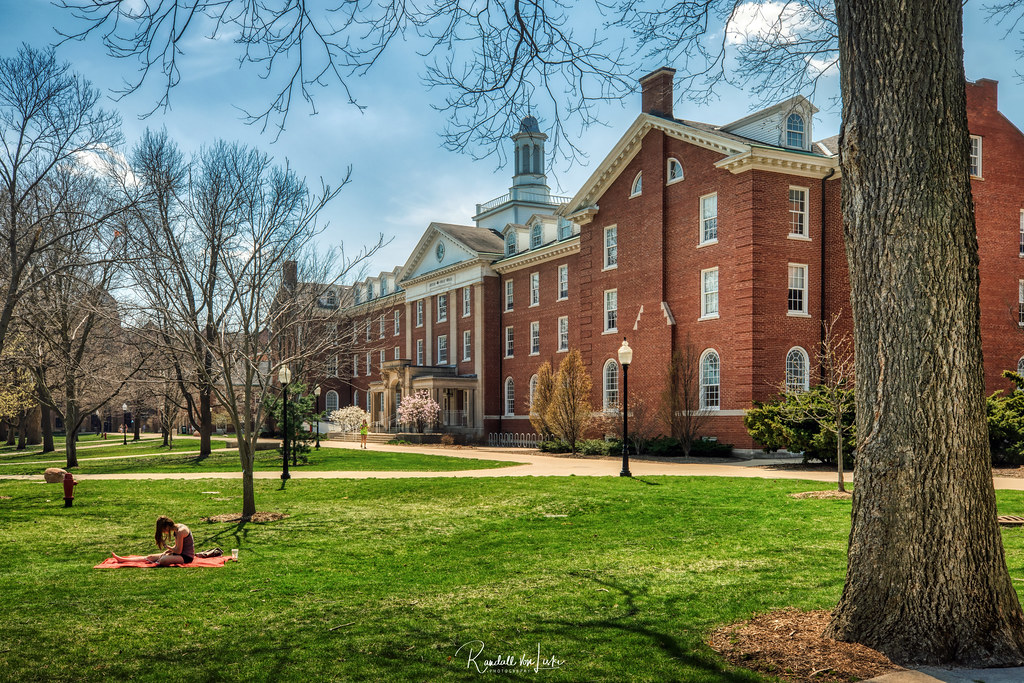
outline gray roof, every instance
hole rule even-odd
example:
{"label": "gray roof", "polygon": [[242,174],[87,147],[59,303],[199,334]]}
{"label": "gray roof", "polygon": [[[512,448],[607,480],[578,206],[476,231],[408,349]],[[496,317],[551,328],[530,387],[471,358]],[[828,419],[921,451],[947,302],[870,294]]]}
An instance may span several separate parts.
{"label": "gray roof", "polygon": [[820,150],[822,145],[828,152],[829,156],[834,156],[838,155],[839,149],[839,135],[835,135],[813,143]]}
{"label": "gray roof", "polygon": [[[795,150],[777,145],[771,145],[767,143],[735,134],[730,132],[724,131],[721,127],[706,123],[679,119],[672,119],[678,122],[696,129],[708,132],[721,137],[749,145],[756,145],[762,147],[772,147],[783,150],[803,152],[803,150]],[[812,144],[812,154],[819,156],[827,156],[817,150]],[[830,147],[833,155],[837,152]],[[839,136],[834,136],[836,140]],[[828,138],[829,141],[834,138]]]}
{"label": "gray roof", "polygon": [[500,253],[504,251],[504,239],[500,233],[491,229],[472,226],[468,226],[440,223],[434,223],[437,228],[477,252]]}

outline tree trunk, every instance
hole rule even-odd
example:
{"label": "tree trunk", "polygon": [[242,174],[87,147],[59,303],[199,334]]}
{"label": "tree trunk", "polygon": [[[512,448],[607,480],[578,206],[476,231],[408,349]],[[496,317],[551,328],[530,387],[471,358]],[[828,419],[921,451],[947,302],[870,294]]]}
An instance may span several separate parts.
{"label": "tree trunk", "polygon": [[53,431],[51,421],[51,411],[49,406],[44,404],[40,404],[42,440],[43,448],[42,452],[46,453],[55,451],[53,436]]}
{"label": "tree trunk", "polygon": [[253,471],[255,440],[259,435],[253,436],[251,442],[249,436],[245,435],[236,424],[237,440],[242,471],[243,495],[243,504],[242,517],[251,517],[256,511],[254,492]]}
{"label": "tree trunk", "polygon": [[41,416],[41,409],[38,403],[26,412],[26,422],[25,426],[27,445],[38,445],[42,443]]}
{"label": "tree trunk", "polygon": [[65,441],[66,461],[66,468],[78,467],[77,454],[77,438],[80,427],[80,417],[78,412],[78,408],[74,401],[70,399],[66,401],[65,413],[65,423],[66,437]]}
{"label": "tree trunk", "polygon": [[17,450],[24,450],[27,446],[27,433],[28,411],[21,411],[18,422],[18,431]]}
{"label": "tree trunk", "polygon": [[133,415],[133,424],[134,428],[133,435],[133,441],[140,441],[140,429],[141,427],[138,413],[133,414]]}
{"label": "tree trunk", "polygon": [[1001,666],[1024,664],[1024,616],[1008,575],[997,521],[988,447],[980,334],[978,252],[968,171],[968,141],[960,0],[839,0],[837,4],[844,121],[841,133],[842,201],[854,320],[858,452],[846,584],[826,635],[876,648],[900,664],[922,663]]}
{"label": "tree trunk", "polygon": [[16,426],[13,422],[7,421],[6,440],[6,445],[10,446],[15,444],[16,440]]}
{"label": "tree trunk", "polygon": [[211,436],[213,428],[212,425],[211,402],[211,389],[207,386],[200,389],[200,457],[208,457],[212,452],[212,447]]}

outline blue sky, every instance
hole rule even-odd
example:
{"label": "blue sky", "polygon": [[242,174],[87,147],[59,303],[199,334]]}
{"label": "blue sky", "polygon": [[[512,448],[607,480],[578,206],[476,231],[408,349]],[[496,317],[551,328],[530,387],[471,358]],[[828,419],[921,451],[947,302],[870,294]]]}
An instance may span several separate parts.
{"label": "blue sky", "polygon": [[[172,92],[172,108],[141,121],[138,116],[152,109],[160,91],[156,83],[107,106],[121,111],[127,147],[135,144],[145,127],[165,127],[184,150],[191,151],[216,139],[239,140],[265,150],[282,163],[286,160],[315,187],[321,178],[334,185],[352,166],[352,180],[324,214],[330,224],[321,241],[326,245],[343,244],[349,253],[380,232],[393,241],[369,264],[371,274],[402,264],[430,221],[469,224],[476,204],[506,193],[512,171],[498,167],[494,157],[478,161],[442,148],[438,133],[444,128],[444,116],[429,106],[440,102],[444,93],[427,91],[418,79],[424,64],[410,44],[400,45],[354,86],[364,112],[353,108],[336,88],[318,93],[316,116],[302,102],[294,106],[285,131],[275,143],[272,136],[244,123],[238,106],[256,109],[267,102],[266,85],[251,68],[238,70],[235,47],[228,41],[210,42],[197,37],[185,46],[182,83]],[[1014,52],[1021,46],[1019,36],[1002,37],[1005,30],[985,22],[982,6],[970,2],[965,8],[966,71],[968,79],[991,78],[1000,82],[1000,110],[1019,127],[1024,127],[1024,86],[1015,73],[1024,68]],[[554,193],[572,196],[638,113],[639,93],[600,110],[605,125],[578,131],[578,146],[590,156],[585,165],[556,166],[548,178]],[[70,15],[41,0],[0,0],[0,55],[11,56],[22,41],[41,48],[57,40],[53,27],[74,28]],[[134,76],[135,63],[107,57],[97,39],[62,45],[57,54],[107,93]],[[745,92],[725,89],[717,102],[703,106],[676,101],[676,117],[722,124],[739,118],[750,112],[750,99]],[[814,99],[821,111],[815,120],[816,140],[839,132],[836,108],[828,99],[837,92],[838,76],[827,76]],[[544,130],[546,112],[541,107],[537,112]]]}

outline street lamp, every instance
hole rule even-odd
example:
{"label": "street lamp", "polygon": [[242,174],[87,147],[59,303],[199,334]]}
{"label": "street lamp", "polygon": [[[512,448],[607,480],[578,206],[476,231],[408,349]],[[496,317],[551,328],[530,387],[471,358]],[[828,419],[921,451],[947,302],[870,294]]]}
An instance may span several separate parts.
{"label": "street lamp", "polygon": [[322,390],[319,385],[314,388],[315,405],[316,429],[316,442],[315,446],[316,450],[320,450],[319,427],[320,416],[319,405],[319,400]]}
{"label": "street lamp", "polygon": [[128,407],[126,403],[122,403],[123,419],[122,425],[123,439],[123,445],[127,446],[127,422],[128,418],[127,415]]}
{"label": "street lamp", "polygon": [[632,360],[633,352],[624,336],[622,345],[618,350],[618,358],[623,371],[623,376],[622,409],[623,414],[622,451],[623,462],[620,476],[625,477],[631,477],[628,460],[628,368]]}
{"label": "street lamp", "polygon": [[286,366],[282,366],[279,371],[278,378],[282,386],[283,392],[283,418],[282,422],[283,436],[283,444],[282,448],[283,460],[283,470],[281,476],[282,481],[286,481],[291,478],[288,469],[288,385],[291,380],[291,370]]}

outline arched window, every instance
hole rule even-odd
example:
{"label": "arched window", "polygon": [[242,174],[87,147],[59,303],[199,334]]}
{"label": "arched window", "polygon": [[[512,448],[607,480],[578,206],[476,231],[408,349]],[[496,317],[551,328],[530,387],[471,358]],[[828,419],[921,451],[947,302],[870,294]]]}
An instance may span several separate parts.
{"label": "arched window", "polygon": [[713,350],[708,350],[702,355],[700,366],[700,409],[705,410],[718,410],[720,406],[720,360],[718,354]]}
{"label": "arched window", "polygon": [[786,365],[785,382],[787,391],[796,392],[807,391],[809,388],[809,374],[808,370],[809,362],[807,354],[805,350],[799,347],[795,347],[788,352],[786,359]]}
{"label": "arched window", "polygon": [[610,359],[604,364],[603,375],[603,410],[606,412],[613,412],[619,410],[619,366],[616,360]]}
{"label": "arched window", "polygon": [[642,192],[642,171],[636,175],[631,187],[630,196],[633,197],[640,195]]}
{"label": "arched window", "polygon": [[510,416],[514,415],[515,401],[515,393],[514,382],[512,378],[508,377],[505,382],[504,392],[505,406],[505,415]]}
{"label": "arched window", "polygon": [[338,410],[339,404],[339,397],[337,391],[331,390],[325,394],[325,411],[328,415],[332,412]]}
{"label": "arched window", "polygon": [[530,248],[535,249],[541,246],[543,237],[542,230],[542,226],[539,222],[531,228],[530,243]]}
{"label": "arched window", "polygon": [[506,256],[510,256],[515,254],[517,249],[516,240],[516,232],[513,230],[506,235],[505,242],[505,250]]}
{"label": "arched window", "polygon": [[359,391],[355,389],[353,389],[352,400],[352,405],[358,407],[359,407]]}
{"label": "arched window", "polygon": [[1023,377],[1024,375],[1024,357],[1023,357],[1018,361],[1017,368],[1017,373],[1022,375]]}
{"label": "arched window", "polygon": [[667,184],[677,181],[682,180],[684,176],[681,163],[676,158],[671,158],[668,160],[667,175]]}
{"label": "arched window", "polygon": [[530,407],[532,408],[535,393],[537,388],[538,381],[538,375],[534,374],[530,379],[529,388],[529,397]]}
{"label": "arched window", "polygon": [[788,116],[786,124],[786,145],[790,147],[804,148],[804,122],[803,117],[796,113],[793,113]]}
{"label": "arched window", "polygon": [[541,174],[543,166],[542,165],[540,147],[539,145],[534,145],[533,150],[533,172],[536,174]]}

